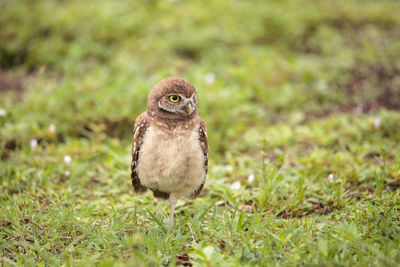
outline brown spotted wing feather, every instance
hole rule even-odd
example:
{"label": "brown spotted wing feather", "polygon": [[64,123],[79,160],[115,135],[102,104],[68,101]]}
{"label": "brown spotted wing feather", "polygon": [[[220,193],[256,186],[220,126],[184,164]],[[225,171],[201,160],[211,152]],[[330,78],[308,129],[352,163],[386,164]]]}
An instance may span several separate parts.
{"label": "brown spotted wing feather", "polygon": [[142,185],[139,178],[137,171],[137,169],[139,158],[139,154],[141,146],[142,145],[144,136],[149,125],[148,120],[146,120],[146,114],[143,114],[136,118],[134,129],[134,135],[132,143],[132,155],[131,170],[131,174],[132,184],[135,192],[138,193],[142,193],[144,192],[148,189]]}
{"label": "brown spotted wing feather", "polygon": [[[205,176],[207,175],[208,169],[208,162],[209,152],[208,139],[205,122],[201,119],[200,120],[200,125],[198,131],[200,144],[204,157],[204,162]],[[204,181],[200,186],[194,193],[195,198],[201,191],[204,185],[206,177],[204,177]]]}

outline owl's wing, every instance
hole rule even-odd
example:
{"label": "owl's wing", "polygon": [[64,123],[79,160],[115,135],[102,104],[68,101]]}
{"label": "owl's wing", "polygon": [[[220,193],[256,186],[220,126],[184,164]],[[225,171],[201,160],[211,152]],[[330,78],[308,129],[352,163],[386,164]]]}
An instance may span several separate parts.
{"label": "owl's wing", "polygon": [[131,174],[132,184],[135,192],[138,193],[142,193],[144,192],[148,189],[142,185],[139,178],[138,174],[137,169],[139,158],[139,152],[142,145],[144,136],[149,125],[148,120],[146,120],[145,114],[143,114],[136,118],[134,129],[134,135],[132,143],[132,155],[131,170]]}
{"label": "owl's wing", "polygon": [[204,165],[205,175],[203,183],[200,186],[197,190],[195,190],[194,194],[195,198],[201,191],[204,185],[206,178],[206,177],[208,170],[208,161],[209,153],[208,138],[206,128],[206,124],[201,118],[200,121],[200,125],[198,130],[200,145],[203,153],[204,159]]}

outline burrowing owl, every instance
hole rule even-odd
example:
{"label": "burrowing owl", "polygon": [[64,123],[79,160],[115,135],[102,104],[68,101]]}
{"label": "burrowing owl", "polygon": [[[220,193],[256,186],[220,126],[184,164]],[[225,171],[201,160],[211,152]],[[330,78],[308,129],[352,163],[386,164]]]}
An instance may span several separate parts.
{"label": "burrowing owl", "polygon": [[205,182],[208,166],[208,140],[206,130],[206,125],[202,118],[197,115],[197,102],[196,91],[193,85],[185,79],[171,77],[163,80],[154,86],[148,97],[147,110],[136,118],[132,148],[131,178],[135,193],[142,193],[148,189],[152,190],[155,197],[170,200],[170,223],[172,224],[176,202],[179,197],[195,198],[201,191]]}

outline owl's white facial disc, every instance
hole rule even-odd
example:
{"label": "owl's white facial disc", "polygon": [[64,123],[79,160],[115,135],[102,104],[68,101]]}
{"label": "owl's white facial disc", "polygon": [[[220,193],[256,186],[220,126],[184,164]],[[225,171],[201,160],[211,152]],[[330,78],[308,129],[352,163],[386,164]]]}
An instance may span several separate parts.
{"label": "owl's white facial disc", "polygon": [[162,110],[172,113],[178,113],[190,116],[192,113],[196,111],[197,107],[197,102],[195,97],[195,93],[194,92],[190,98],[188,98],[181,94],[177,94],[171,93],[172,94],[167,94],[162,97],[158,102],[158,107]]}

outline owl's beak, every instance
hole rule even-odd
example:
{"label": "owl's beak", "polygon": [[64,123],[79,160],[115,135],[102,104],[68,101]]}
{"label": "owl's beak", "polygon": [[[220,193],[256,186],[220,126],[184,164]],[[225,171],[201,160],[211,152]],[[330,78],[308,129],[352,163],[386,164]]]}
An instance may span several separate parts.
{"label": "owl's beak", "polygon": [[185,112],[189,115],[191,115],[193,112],[193,108],[191,103],[189,102],[185,107]]}

